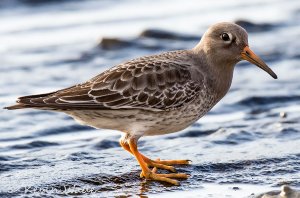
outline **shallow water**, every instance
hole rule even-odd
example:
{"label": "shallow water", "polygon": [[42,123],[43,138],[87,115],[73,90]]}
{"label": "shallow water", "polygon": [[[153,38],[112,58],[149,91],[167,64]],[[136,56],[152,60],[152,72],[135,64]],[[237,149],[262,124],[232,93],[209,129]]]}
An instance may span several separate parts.
{"label": "shallow water", "polygon": [[[66,115],[52,112],[29,110],[12,111],[0,110],[0,197],[44,195],[51,196],[63,195],[85,197],[134,196],[172,196],[172,192],[183,193],[192,197],[199,194],[214,197],[252,197],[287,184],[296,189],[300,189],[300,83],[299,79],[300,73],[300,2],[296,0],[242,1],[210,1],[206,3],[194,0],[182,5],[182,1],[174,1],[166,0],[155,2],[148,0],[138,2],[134,1],[52,1],[43,4],[42,1],[18,0],[0,2],[0,55],[1,59],[0,74],[0,108],[12,104],[18,96],[52,91],[86,80],[111,66],[138,56],[170,50],[189,48],[193,47],[209,25],[218,21],[234,21],[242,19],[256,23],[252,26],[245,24],[249,32],[249,40],[251,48],[266,61],[279,76],[279,80],[274,80],[256,67],[243,62],[237,66],[230,92],[211,112],[192,126],[178,133],[162,136],[142,138],[139,144],[140,150],[146,155],[152,158],[171,159],[189,158],[193,163],[188,166],[178,166],[176,170],[192,175],[188,180],[181,181],[181,186],[176,187],[154,182],[146,182],[139,178],[139,167],[134,159],[119,147],[118,140],[120,133],[106,130],[97,130],[79,125]],[[163,36],[138,36],[145,29],[165,30],[169,34],[168,39]],[[239,188],[238,192],[226,189]],[[117,38],[113,43],[110,38]]]}

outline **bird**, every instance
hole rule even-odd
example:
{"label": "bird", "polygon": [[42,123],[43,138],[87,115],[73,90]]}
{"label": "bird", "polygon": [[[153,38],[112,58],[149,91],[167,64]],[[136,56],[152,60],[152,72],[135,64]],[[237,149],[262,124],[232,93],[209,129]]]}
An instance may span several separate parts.
{"label": "bird", "polygon": [[[15,105],[4,108],[9,110],[29,108],[62,112],[72,117],[81,124],[90,126],[99,129],[110,129],[122,132],[119,143],[123,148],[135,157],[142,170],[140,176],[148,180],[168,183],[172,185],[179,185],[179,179],[187,179],[190,175],[176,172],[174,165],[190,164],[190,160],[154,160],[140,153],[137,145],[139,139],[144,136],[162,135],[181,131],[194,123],[212,109],[228,92],[232,81],[235,65],[242,60],[246,60],[262,69],[277,80],[277,75],[268,67],[264,61],[249,48],[248,35],[245,29],[233,22],[219,22],[209,27],[195,47],[191,49],[169,51],[158,54],[139,57],[117,65],[99,74],[87,81],[67,88],[48,93],[19,97]],[[170,172],[165,174],[157,172],[157,169],[163,169]]]}

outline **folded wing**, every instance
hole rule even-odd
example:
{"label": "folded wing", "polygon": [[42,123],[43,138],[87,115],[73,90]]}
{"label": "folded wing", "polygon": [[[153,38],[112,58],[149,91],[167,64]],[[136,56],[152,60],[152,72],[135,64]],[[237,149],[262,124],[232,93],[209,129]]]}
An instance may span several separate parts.
{"label": "folded wing", "polygon": [[106,71],[84,83],[73,86],[69,88],[46,94],[35,95],[20,97],[16,105],[7,108],[9,109],[24,108],[35,108],[59,110],[86,109],[144,109],[158,111],[172,109],[180,107],[194,99],[201,88],[199,83],[194,82],[191,78],[191,75],[186,65],[181,65],[175,62],[155,58],[147,57],[147,59],[143,58],[136,59],[117,66],[111,69]]}

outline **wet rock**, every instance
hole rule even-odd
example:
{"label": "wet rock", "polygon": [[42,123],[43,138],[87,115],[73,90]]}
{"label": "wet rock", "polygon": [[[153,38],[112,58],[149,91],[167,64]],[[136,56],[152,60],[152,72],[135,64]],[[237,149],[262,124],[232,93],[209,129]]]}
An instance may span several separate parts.
{"label": "wet rock", "polygon": [[155,50],[162,49],[165,47],[156,42],[148,42],[144,40],[146,39],[140,38],[131,39],[126,40],[117,38],[102,38],[98,45],[98,47],[99,47],[104,50],[117,50],[127,48],[138,48],[142,49]]}
{"label": "wet rock", "polygon": [[201,38],[198,36],[187,35],[179,34],[172,32],[164,30],[154,29],[147,29],[140,33],[139,37],[144,38],[162,39],[177,40],[198,40]]}
{"label": "wet rock", "polygon": [[255,23],[245,20],[236,20],[235,23],[241,26],[245,29],[248,31],[246,32],[259,32],[268,31],[276,27],[277,25],[272,24],[268,23]]}
{"label": "wet rock", "polygon": [[149,30],[145,30],[139,34],[136,38],[128,39],[115,38],[111,37],[103,37],[97,45],[100,49],[107,50],[115,50],[127,48],[131,47],[150,50],[155,50],[166,49],[167,46],[172,49],[169,50],[176,50],[171,48],[168,44],[169,44],[167,40],[186,41],[192,41],[197,40],[197,41],[201,38],[198,36],[196,36],[180,34],[168,31],[155,29],[147,29]]}
{"label": "wet rock", "polygon": [[281,191],[274,191],[268,192],[264,194],[258,196],[257,198],[300,198],[300,191],[297,191],[286,185],[285,185],[281,187]]}
{"label": "wet rock", "polygon": [[99,42],[98,46],[102,48],[103,49],[107,50],[111,50],[123,48],[128,47],[135,45],[135,43],[131,41],[128,41],[117,38],[105,38],[105,37]]}

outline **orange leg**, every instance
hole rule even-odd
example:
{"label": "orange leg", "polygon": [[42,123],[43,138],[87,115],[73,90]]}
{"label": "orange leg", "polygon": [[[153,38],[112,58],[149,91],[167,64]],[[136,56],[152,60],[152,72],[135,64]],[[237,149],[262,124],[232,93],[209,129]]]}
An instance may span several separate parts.
{"label": "orange leg", "polygon": [[[168,170],[172,172],[176,172],[175,168],[170,165],[186,165],[190,163],[190,160],[153,160],[147,157],[140,153],[140,154],[145,162],[151,167],[156,167],[162,169]],[[121,139],[120,142],[120,144],[123,148],[124,149],[132,154],[132,153],[129,146],[127,142]]]}
{"label": "orange leg", "polygon": [[[133,138],[129,138],[131,139],[126,139],[126,141],[122,140],[120,142],[121,146],[126,150],[136,157],[136,158],[139,163],[142,170],[141,175],[141,177],[145,177],[146,179],[160,181],[167,182],[174,185],[178,185],[180,183],[176,180],[172,179],[169,178],[176,178],[187,179],[188,175],[182,173],[162,174],[156,174],[157,168],[167,169],[168,170],[175,171],[175,169],[171,166],[160,164],[160,160],[156,160],[156,161],[150,159],[139,153],[138,149],[137,148],[136,140]],[[153,166],[154,168],[152,171],[147,167],[149,166]]]}
{"label": "orange leg", "polygon": [[177,180],[171,179],[170,178],[170,177],[181,178],[184,176],[186,179],[188,175],[184,174],[175,174],[177,173],[169,174],[158,174],[154,172],[151,171],[148,167],[147,162],[146,164],[143,158],[139,152],[137,148],[136,140],[134,139],[129,139],[128,143],[131,151],[134,156],[135,156],[142,170],[142,174],[144,175],[146,179],[152,180],[166,182],[175,185],[179,185],[179,183]]}
{"label": "orange leg", "polygon": [[[163,163],[160,162],[162,161],[155,161],[148,158],[142,154],[140,153],[141,156],[146,164],[150,167],[154,167],[162,169],[168,170],[172,172],[176,172],[175,168],[171,166],[163,164]],[[127,142],[120,141],[120,144],[124,149],[132,154],[133,154]],[[142,174],[141,175],[142,177]]]}

